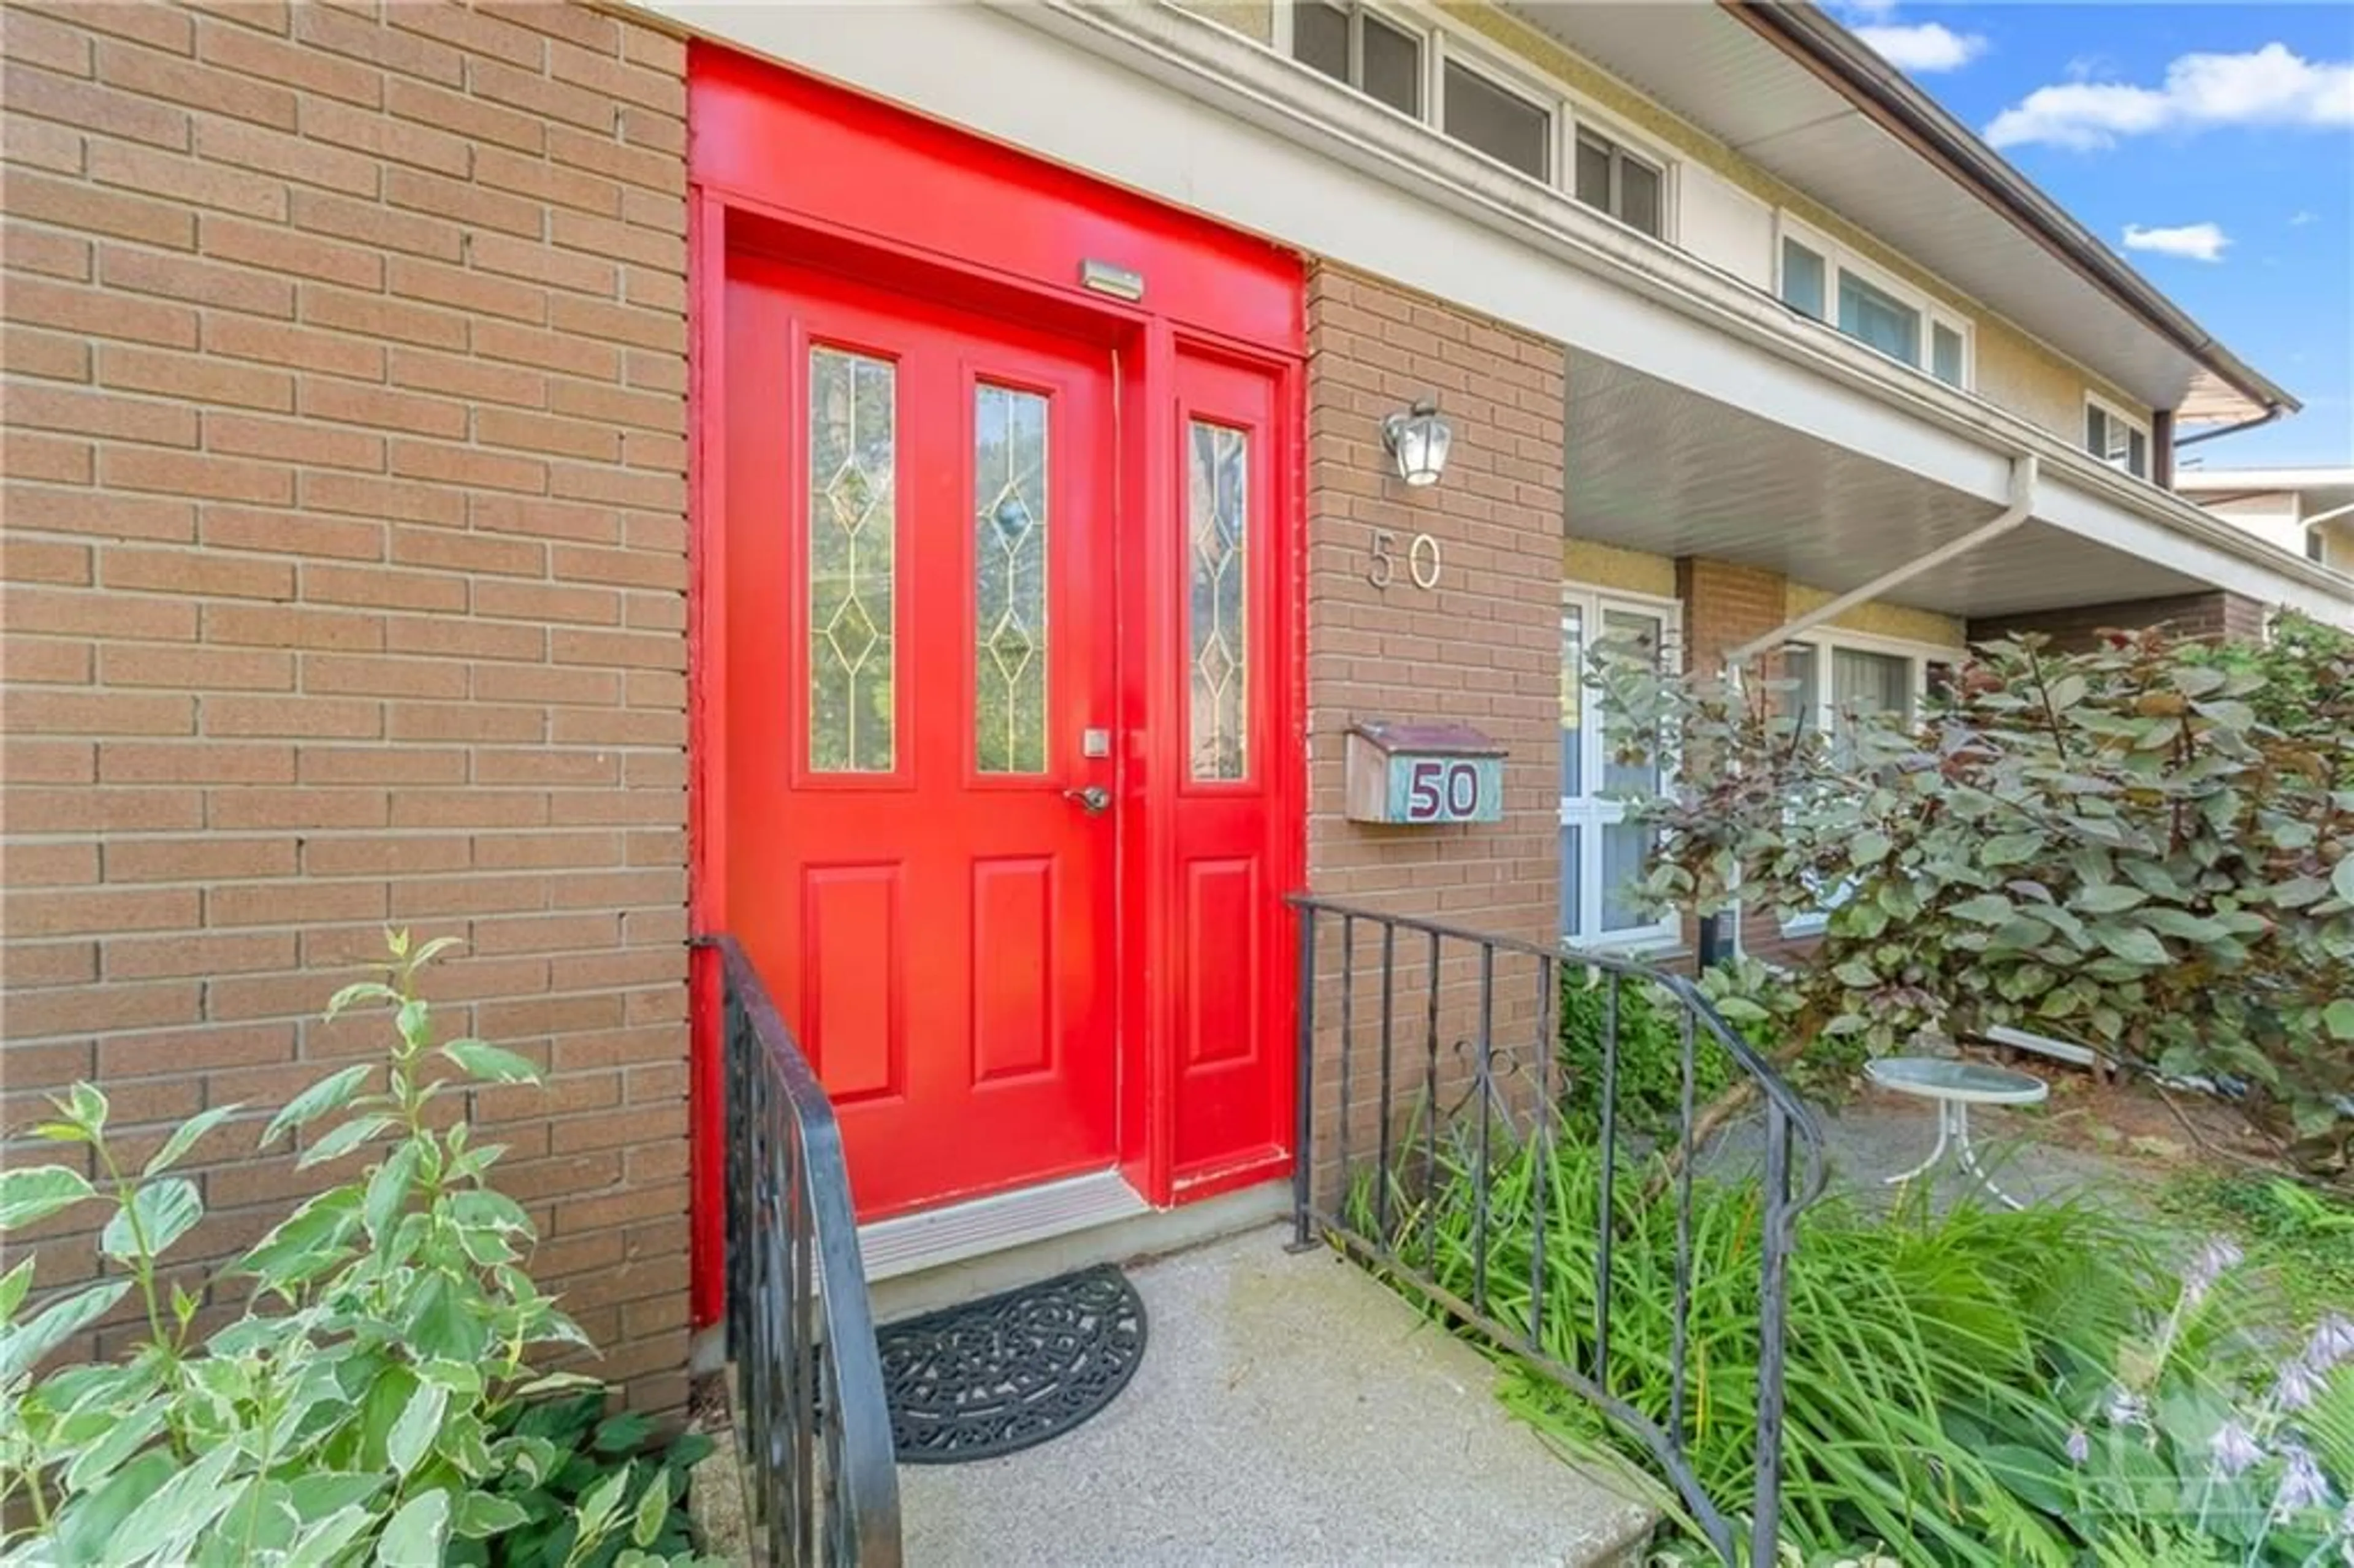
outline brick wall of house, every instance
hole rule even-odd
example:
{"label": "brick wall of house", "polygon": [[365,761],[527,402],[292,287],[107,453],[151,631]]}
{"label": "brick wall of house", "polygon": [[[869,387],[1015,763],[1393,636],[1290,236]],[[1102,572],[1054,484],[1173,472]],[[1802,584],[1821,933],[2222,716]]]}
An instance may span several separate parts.
{"label": "brick wall of house", "polygon": [[[1688,671],[1698,675],[1721,676],[1728,652],[1785,623],[1788,614],[1787,578],[1774,572],[1702,557],[1682,557],[1676,562],[1678,596],[1683,604]],[[1769,960],[1791,957],[1811,945],[1811,938],[1786,937],[1776,917],[1762,910],[1744,909],[1741,917],[1740,941],[1743,952]],[[1744,675],[1769,680],[1783,678],[1779,655],[1770,653],[1746,666]],[[1687,929],[1687,943],[1697,944],[1697,931]]]}
{"label": "brick wall of house", "polygon": [[[1320,895],[1536,943],[1552,943],[1558,917],[1558,711],[1564,349],[1359,273],[1324,266],[1310,276],[1308,690],[1310,759],[1308,885]],[[1507,746],[1503,821],[1434,829],[1352,823],[1344,815],[1343,738],[1353,719],[1464,721]],[[1435,395],[1454,429],[1454,442],[1444,479],[1419,490],[1399,482],[1380,437],[1384,416]],[[1532,1043],[1540,1031],[1533,969],[1526,962],[1500,975],[1493,1027],[1497,1039]],[[1472,1033],[1477,978],[1469,948],[1442,968],[1448,1071],[1462,1067],[1451,1044]],[[1339,932],[1330,929],[1322,961],[1323,1099],[1336,1091]],[[1426,532],[1439,546],[1437,588],[1418,588],[1406,568],[1412,540]],[[1358,986],[1361,1066],[1370,1068],[1379,992],[1369,978]],[[1386,590],[1370,581],[1373,530],[1394,533],[1398,569]],[[1420,1009],[1427,983],[1413,954],[1398,979],[1398,1006]],[[1363,932],[1359,974],[1371,976],[1376,938]],[[1355,1077],[1362,1105],[1376,1081],[1370,1069]]]}
{"label": "brick wall of house", "polygon": [[[1309,697],[1311,768],[1308,853],[1310,886],[1330,896],[1454,920],[1527,940],[1551,940],[1557,916],[1558,705],[1564,361],[1563,348],[1358,273],[1323,265],[1309,281]],[[1388,828],[1348,821],[1343,806],[1342,738],[1352,719],[1461,720],[1508,746],[1503,822],[1487,826]],[[1442,481],[1417,490],[1399,482],[1380,437],[1383,417],[1435,394],[1455,434]],[[1419,588],[1406,568],[1411,540],[1426,532],[1438,545],[1439,583]],[[1398,567],[1386,590],[1370,581],[1373,530],[1394,535]]]}
{"label": "brick wall of house", "polygon": [[[197,1108],[239,1101],[258,1108],[207,1140],[195,1164],[213,1214],[188,1255],[217,1255],[256,1238],[316,1176],[253,1154],[262,1110],[385,1038],[381,1022],[322,1023],[324,999],[380,950],[387,923],[466,942],[429,984],[446,1030],[491,1037],[547,1065],[551,1086],[477,1096],[485,1134],[512,1146],[501,1183],[533,1209],[544,1234],[535,1266],[610,1354],[601,1369],[654,1410],[681,1403],[686,1340],[684,102],[680,42],[578,5],[456,6],[110,4],[6,10],[5,1058],[5,1123],[21,1125],[46,1089],[98,1079],[134,1158]],[[39,1244],[44,1285],[93,1269],[87,1240],[54,1233]]]}
{"label": "brick wall of house", "polygon": [[2026,614],[1973,619],[1968,625],[1968,639],[1974,643],[2025,632],[2042,633],[2062,650],[2082,650],[2094,646],[2102,630],[2161,627],[2183,638],[2253,640],[2262,637],[2267,620],[2267,607],[2257,601],[2217,588],[2180,596],[2114,602]]}

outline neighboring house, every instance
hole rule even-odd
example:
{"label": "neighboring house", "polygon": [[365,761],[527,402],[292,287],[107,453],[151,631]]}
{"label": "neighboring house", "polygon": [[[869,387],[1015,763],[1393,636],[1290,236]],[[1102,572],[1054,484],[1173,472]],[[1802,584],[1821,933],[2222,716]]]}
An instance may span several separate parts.
{"label": "neighboring house", "polygon": [[2176,473],[2176,490],[2205,508],[2285,550],[2297,551],[2315,562],[2354,576],[2354,466],[2273,468],[2182,468]]}
{"label": "neighboring house", "polygon": [[[537,1261],[645,1406],[682,1401],[689,1330],[716,1308],[718,1139],[709,990],[689,985],[691,930],[738,935],[838,1097],[862,1206],[906,1257],[1264,1188],[1291,1169],[1295,970],[1285,892],[1300,886],[1540,941],[1676,942],[1616,896],[1644,852],[1575,674],[1579,650],[1606,630],[1647,634],[1706,670],[1767,657],[1812,709],[1910,706],[1974,636],[2150,621],[2252,630],[2272,603],[2348,620],[2348,579],[2166,489],[2177,434],[2296,407],[1826,16],[1804,6],[1394,4],[748,5],[9,9],[7,1115],[78,1075],[103,1081],[125,1126],[158,1127],[210,1102],[276,1103],[367,1029],[316,1012],[390,922],[469,943],[436,982],[451,1020],[548,1062],[551,1093],[483,1096],[514,1187],[546,1230]],[[1497,821],[1412,828],[1351,820],[1341,758],[1352,722],[1468,724],[1505,749]],[[205,1175],[219,1246],[253,1235],[303,1179],[250,1157],[251,1121]],[[1405,484],[1383,432],[1426,402],[1453,438],[1435,483]]]}

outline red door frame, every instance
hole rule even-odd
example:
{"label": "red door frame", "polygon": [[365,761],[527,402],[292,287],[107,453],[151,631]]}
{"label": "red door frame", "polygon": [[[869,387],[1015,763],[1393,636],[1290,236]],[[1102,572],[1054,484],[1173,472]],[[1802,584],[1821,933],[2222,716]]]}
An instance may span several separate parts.
{"label": "red door frame", "polygon": [[[726,920],[726,705],[722,372],[727,250],[741,244],[1113,344],[1124,357],[1115,394],[1123,426],[1148,434],[1122,476],[1120,504],[1146,519],[1149,539],[1176,539],[1185,477],[1172,435],[1184,414],[1180,372],[1186,364],[1221,364],[1263,374],[1273,385],[1266,565],[1256,577],[1270,592],[1257,659],[1275,673],[1251,722],[1251,747],[1265,772],[1267,827],[1257,915],[1267,1135],[1180,1166],[1177,1154],[1179,1006],[1176,812],[1190,789],[1177,707],[1186,689],[1177,659],[1186,598],[1165,573],[1145,574],[1142,588],[1145,658],[1120,677],[1119,733],[1147,742],[1128,755],[1119,849],[1119,1146],[1122,1173],[1154,1205],[1197,1199],[1285,1173],[1290,1163],[1292,1002],[1280,895],[1302,877],[1305,857],[1305,580],[1304,282],[1299,257],[1251,238],[844,90],[702,44],[690,51],[690,290],[689,916],[695,932],[717,931]],[[699,1326],[717,1319],[724,1294],[723,1143],[716,964],[698,950],[691,967],[693,1318]],[[1110,260],[1146,277],[1146,301],[1127,303],[1078,285],[1080,260]],[[979,211],[978,186],[998,206]],[[1143,563],[1120,563],[1128,583]]]}

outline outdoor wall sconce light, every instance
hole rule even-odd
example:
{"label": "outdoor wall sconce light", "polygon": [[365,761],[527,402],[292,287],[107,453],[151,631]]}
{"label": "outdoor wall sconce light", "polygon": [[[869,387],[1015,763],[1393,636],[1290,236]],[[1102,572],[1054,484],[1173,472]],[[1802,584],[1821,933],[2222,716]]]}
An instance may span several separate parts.
{"label": "outdoor wall sconce light", "polygon": [[1382,424],[1384,444],[1392,455],[1399,476],[1409,487],[1426,487],[1437,482],[1445,469],[1453,432],[1432,399],[1416,400],[1406,412],[1388,415]]}

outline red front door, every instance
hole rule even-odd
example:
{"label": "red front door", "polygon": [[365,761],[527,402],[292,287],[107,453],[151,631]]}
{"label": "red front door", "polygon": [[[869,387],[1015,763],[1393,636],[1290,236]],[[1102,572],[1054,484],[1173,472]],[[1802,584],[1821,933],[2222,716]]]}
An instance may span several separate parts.
{"label": "red front door", "polygon": [[1117,475],[1112,350],[740,253],[729,258],[725,305],[729,916],[837,1104],[863,1218],[1112,1165],[1115,1150],[1114,857],[1121,782],[1112,744],[1119,658],[1114,574]]}

